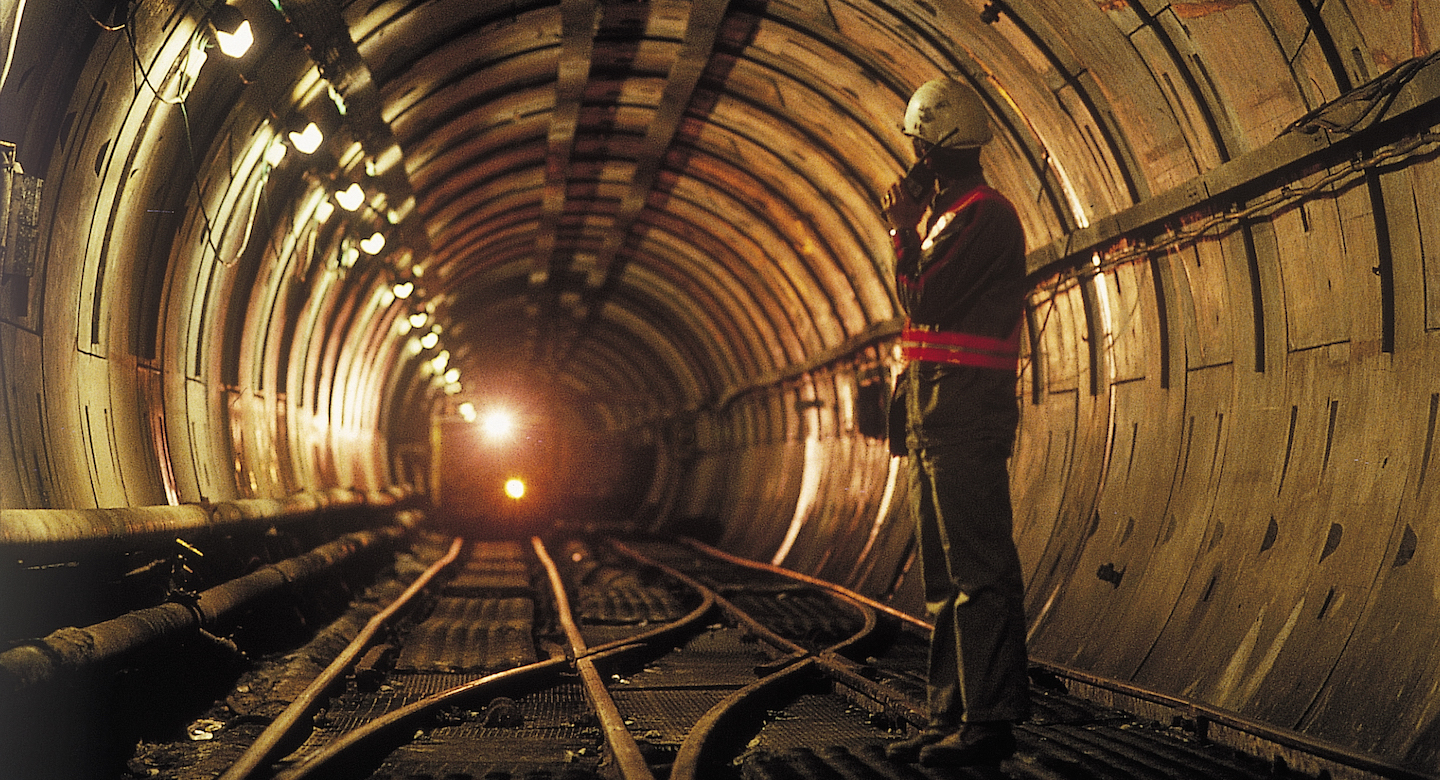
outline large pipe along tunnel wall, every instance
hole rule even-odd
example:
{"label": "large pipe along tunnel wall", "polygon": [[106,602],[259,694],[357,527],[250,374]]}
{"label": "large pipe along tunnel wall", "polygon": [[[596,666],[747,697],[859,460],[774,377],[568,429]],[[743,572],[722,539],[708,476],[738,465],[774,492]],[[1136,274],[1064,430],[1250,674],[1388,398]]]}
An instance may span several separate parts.
{"label": "large pipe along tunnel wall", "polygon": [[[464,508],[450,479],[489,469],[445,470],[446,432],[498,394],[524,398],[526,435],[556,451],[550,468],[608,477],[554,479],[547,509],[577,524],[594,516],[702,538],[733,552],[824,577],[922,615],[904,462],[888,454],[883,425],[901,318],[890,288],[888,242],[875,204],[909,159],[897,122],[912,88],[941,73],[968,79],[986,99],[997,136],[983,156],[991,181],[1017,203],[1029,237],[1031,281],[1017,394],[1023,418],[1010,469],[1034,658],[1136,683],[1423,768],[1440,762],[1440,510],[1432,470],[1440,402],[1439,66],[1432,41],[1440,11],[1423,0],[1394,1],[833,3],[813,15],[777,2],[483,4],[235,1],[254,26],[257,50],[227,61],[213,48],[212,3],[93,1],[0,5],[6,52],[0,106],[7,225],[0,277],[0,508],[136,507],[282,498],[298,491],[420,489],[457,523],[484,532],[494,513]],[[291,137],[313,117],[326,142],[306,154]],[[353,210],[336,194],[354,182],[362,195]]]}

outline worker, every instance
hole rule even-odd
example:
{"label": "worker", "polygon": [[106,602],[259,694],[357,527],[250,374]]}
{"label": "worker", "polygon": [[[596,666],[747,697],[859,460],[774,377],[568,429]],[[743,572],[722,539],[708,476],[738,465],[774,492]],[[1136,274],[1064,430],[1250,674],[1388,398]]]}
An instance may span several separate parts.
{"label": "worker", "polygon": [[1012,726],[1030,714],[1022,572],[1013,538],[1007,462],[1018,423],[1016,371],[1025,292],[1024,232],[1012,203],[984,181],[979,149],[992,137],[987,115],[976,91],[954,80],[940,79],[923,84],[913,95],[904,114],[904,131],[912,140],[918,162],[882,199],[883,214],[890,225],[896,260],[896,292],[907,317],[900,346],[907,363],[897,383],[892,410],[892,448],[908,454],[911,509],[916,521],[927,610],[933,621],[928,670],[928,724],[915,735],[887,746],[891,758],[931,766],[963,766],[999,762],[1016,751]]}

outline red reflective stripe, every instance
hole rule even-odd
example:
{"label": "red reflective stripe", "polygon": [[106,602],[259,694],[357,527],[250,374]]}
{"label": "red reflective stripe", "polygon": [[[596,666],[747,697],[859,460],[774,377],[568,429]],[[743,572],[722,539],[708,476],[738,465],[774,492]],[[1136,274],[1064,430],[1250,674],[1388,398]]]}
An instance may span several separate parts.
{"label": "red reflective stripe", "polygon": [[921,330],[907,327],[902,331],[902,339],[927,346],[948,347],[1008,354],[1016,352],[1019,346],[1019,328],[1015,329],[1009,337],[1003,339],[962,332]]}
{"label": "red reflective stripe", "polygon": [[1018,355],[1002,356],[949,350],[942,348],[902,345],[902,356],[908,360],[917,360],[1003,370],[1014,370],[1018,364]]}
{"label": "red reflective stripe", "polygon": [[914,329],[907,325],[902,332],[902,358],[1000,369],[1014,369],[1018,364],[1020,329],[1018,325],[1008,338],[1002,339],[961,332],[933,331]]}

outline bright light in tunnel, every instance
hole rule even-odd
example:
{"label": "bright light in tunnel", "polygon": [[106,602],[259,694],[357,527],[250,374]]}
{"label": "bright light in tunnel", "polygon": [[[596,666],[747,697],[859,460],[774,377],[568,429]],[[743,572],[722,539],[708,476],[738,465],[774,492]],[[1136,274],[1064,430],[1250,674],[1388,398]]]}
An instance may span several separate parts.
{"label": "bright light in tunnel", "polygon": [[432,331],[424,335],[419,341],[420,345],[425,349],[429,349],[435,347],[438,343],[439,339],[439,335],[433,331]]}
{"label": "bright light in tunnel", "polygon": [[524,496],[526,489],[525,483],[520,478],[511,478],[506,481],[504,488],[505,493],[509,498],[518,500]]}
{"label": "bright light in tunnel", "polygon": [[415,328],[419,328],[424,326],[428,320],[428,314],[422,311],[409,315],[408,320],[411,327]]}
{"label": "bright light in tunnel", "polygon": [[238,58],[244,55],[250,48],[254,41],[253,34],[250,23],[246,20],[240,24],[233,34],[217,29],[216,38],[218,46],[223,53],[232,58]]}
{"label": "bright light in tunnel", "polygon": [[458,382],[446,384],[443,391],[448,395],[456,395],[463,391],[463,387]]}
{"label": "bright light in tunnel", "polygon": [[472,402],[463,402],[457,407],[457,411],[460,417],[467,422],[473,422],[477,419],[478,414]]}
{"label": "bright light in tunnel", "polygon": [[460,374],[459,370],[455,368],[451,368],[444,373],[444,380],[449,384],[457,384]]}
{"label": "bright light in tunnel", "polygon": [[304,154],[310,154],[316,151],[325,138],[315,122],[310,122],[302,131],[289,133],[288,137],[297,150]]}
{"label": "bright light in tunnel", "polygon": [[393,285],[392,291],[396,299],[408,299],[414,290],[414,283],[407,281]]}
{"label": "bright light in tunnel", "polygon": [[499,409],[487,411],[481,422],[481,430],[488,439],[495,441],[505,440],[511,437],[515,429],[515,419],[513,414],[505,410]]}
{"label": "bright light in tunnel", "polygon": [[254,42],[251,26],[241,9],[224,2],[217,2],[210,12],[210,21],[215,33],[216,42],[223,53],[233,58],[238,58],[244,55]]}
{"label": "bright light in tunnel", "polygon": [[348,188],[342,191],[336,191],[335,197],[340,206],[348,211],[353,211],[357,210],[364,200],[364,192],[357,183],[352,182]]}
{"label": "bright light in tunnel", "polygon": [[385,245],[385,237],[377,231],[368,238],[361,241],[359,246],[367,253],[373,255],[381,251]]}
{"label": "bright light in tunnel", "polygon": [[445,371],[447,365],[450,357],[449,350],[443,350],[431,360],[431,364],[437,373]]}
{"label": "bright light in tunnel", "polygon": [[325,223],[332,216],[336,206],[327,199],[320,201],[315,210],[315,220],[321,223]]}
{"label": "bright light in tunnel", "polygon": [[287,152],[287,147],[278,140],[274,140],[267,148],[264,154],[264,161],[272,168],[277,167],[283,160]]}

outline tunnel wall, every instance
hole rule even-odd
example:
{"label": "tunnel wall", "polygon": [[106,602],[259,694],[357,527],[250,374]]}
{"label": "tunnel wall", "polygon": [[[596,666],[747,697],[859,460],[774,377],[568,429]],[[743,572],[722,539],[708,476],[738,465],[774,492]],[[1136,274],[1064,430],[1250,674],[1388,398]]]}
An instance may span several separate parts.
{"label": "tunnel wall", "polygon": [[[371,490],[391,484],[377,401],[401,342],[392,326],[398,313],[381,264],[357,262],[356,242],[374,229],[374,215],[320,220],[314,210],[329,182],[303,166],[277,167],[265,157],[285,126],[272,115],[275,85],[295,85],[297,103],[324,97],[326,86],[295,37],[260,31],[271,45],[244,61],[229,61],[213,49],[193,80],[183,73],[208,39],[186,9],[142,3],[108,29],[85,8],[40,4],[29,14],[13,55],[17,68],[5,91],[3,131],[26,175],[43,181],[36,250],[28,265],[5,266],[0,317],[0,374],[6,447],[0,449],[0,507],[121,507],[287,495],[297,490],[343,487]],[[264,61],[265,84],[255,82],[256,57]]]}
{"label": "tunnel wall", "polygon": [[[1032,653],[1038,658],[1117,676],[1395,758],[1433,766],[1440,648],[1436,648],[1435,487],[1429,477],[1440,392],[1436,385],[1435,156],[1433,143],[1381,160],[1401,137],[1375,137],[1279,167],[1255,161],[1293,118],[1431,48],[1418,2],[1407,32],[1382,15],[1387,4],[1329,2],[1309,20],[1298,3],[1105,3],[1105,15],[1076,16],[1075,39],[1114,58],[1040,51],[1036,39],[1068,36],[1006,23],[1004,45],[974,55],[1015,77],[993,176],[1020,203],[1035,248],[1026,365],[1016,389],[1024,420],[1012,465],[1019,545],[1027,574]],[[264,156],[286,125],[273,107],[324,103],[328,87],[293,35],[269,35],[264,79],[214,55],[191,85],[181,75],[196,19],[162,4],[137,4],[127,33],[101,29],[82,7],[32,3],[64,18],[23,39],[0,127],[30,174],[44,178],[43,241],[33,271],[6,266],[0,305],[0,367],[8,448],[0,448],[0,507],[81,507],[212,501],[335,486],[375,487],[391,480],[381,396],[425,414],[430,378],[418,379],[388,286],[395,265],[360,258],[354,244],[382,225],[378,212],[321,221],[315,208],[338,175],[365,169],[356,137],[314,164],[274,168]],[[878,338],[836,358],[697,410],[660,474],[684,474],[652,493],[676,530],[704,529],[735,551],[840,581],[920,613],[903,462],[891,458],[874,425],[876,377],[894,373],[893,343]],[[845,301],[846,322],[793,305],[765,337],[811,351],[868,327]],[[1275,204],[1151,252],[1127,249],[1280,194]],[[1025,23],[1066,16],[1063,3],[1035,3]],[[752,352],[803,360],[766,342]],[[1058,167],[1026,171],[1027,154]],[[1234,40],[1272,42],[1237,54]],[[1311,32],[1329,25],[1329,51]]]}

